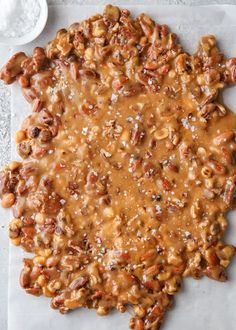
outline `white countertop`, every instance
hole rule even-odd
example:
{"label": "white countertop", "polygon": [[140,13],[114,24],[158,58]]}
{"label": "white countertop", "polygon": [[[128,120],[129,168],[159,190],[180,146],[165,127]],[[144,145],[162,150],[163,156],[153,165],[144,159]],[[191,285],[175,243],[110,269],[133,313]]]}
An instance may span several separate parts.
{"label": "white countertop", "polygon": [[[1,219],[0,228],[0,330],[7,330],[7,295],[8,273],[8,224],[5,219]],[[10,101],[11,95],[9,86],[4,86],[2,82],[0,82],[0,164],[1,166],[7,163],[10,158]],[[109,3],[121,5],[134,4],[176,4],[196,5],[215,4],[236,4],[236,0],[232,0],[224,1],[220,0],[216,1],[210,0],[206,1],[202,0],[141,0],[137,1],[133,0],[120,1],[118,0],[114,1],[86,0],[48,0],[49,5],[79,4],[80,5],[87,4],[85,5]],[[4,46],[0,46],[0,67],[4,64],[9,56],[11,51],[10,47]],[[31,330],[30,328],[25,330]]]}

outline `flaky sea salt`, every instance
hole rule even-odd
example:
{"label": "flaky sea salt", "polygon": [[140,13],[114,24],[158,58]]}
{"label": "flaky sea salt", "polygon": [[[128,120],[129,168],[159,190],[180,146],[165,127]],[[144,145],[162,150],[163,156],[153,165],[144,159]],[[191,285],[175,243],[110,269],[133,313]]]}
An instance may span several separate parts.
{"label": "flaky sea salt", "polygon": [[0,33],[2,36],[11,38],[14,37],[21,37],[32,31],[36,24],[38,20],[40,13],[40,5],[38,0],[0,0]]}

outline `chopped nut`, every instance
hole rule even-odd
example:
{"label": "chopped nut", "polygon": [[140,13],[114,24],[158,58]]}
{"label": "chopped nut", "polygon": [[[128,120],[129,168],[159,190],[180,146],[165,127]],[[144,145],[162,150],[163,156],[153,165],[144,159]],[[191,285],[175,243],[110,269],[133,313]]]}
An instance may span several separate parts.
{"label": "chopped nut", "polygon": [[161,130],[154,132],[154,137],[158,140],[162,140],[168,137],[169,136],[169,132],[167,128],[162,128]]}
{"label": "chopped nut", "polygon": [[109,313],[109,309],[105,307],[101,306],[99,306],[97,310],[97,314],[100,316],[104,316],[108,314]]}
{"label": "chopped nut", "polygon": [[115,214],[113,208],[111,207],[107,207],[103,209],[103,215],[107,218],[113,218]]}
{"label": "chopped nut", "polygon": [[1,204],[3,208],[10,208],[15,202],[15,195],[12,193],[6,193],[8,194],[4,194],[2,198],[2,202]]}
{"label": "chopped nut", "polygon": [[106,34],[107,30],[106,26],[102,19],[98,20],[97,20],[93,23],[92,27],[93,25],[92,29],[92,33],[94,37],[100,37]]}
{"label": "chopped nut", "polygon": [[15,138],[15,142],[18,143],[19,143],[26,139],[26,136],[25,131],[21,130],[19,131],[17,131]]}
{"label": "chopped nut", "polygon": [[105,20],[107,20],[108,22],[112,21],[110,22],[117,22],[119,19],[120,15],[120,11],[118,7],[110,5],[106,5],[104,12],[104,16]]}

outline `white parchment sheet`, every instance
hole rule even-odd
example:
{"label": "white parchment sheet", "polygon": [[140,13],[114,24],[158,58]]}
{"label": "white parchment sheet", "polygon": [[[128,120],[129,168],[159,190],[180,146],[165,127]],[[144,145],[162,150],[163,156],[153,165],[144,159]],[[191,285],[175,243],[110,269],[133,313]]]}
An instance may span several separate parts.
{"label": "white parchment sheet", "polygon": [[[49,308],[50,299],[41,297],[37,298],[27,294],[20,288],[18,279],[22,264],[23,253],[20,249],[10,246],[9,287],[9,303],[8,330],[115,330],[123,330],[128,329],[128,321],[130,316],[128,313],[122,314],[115,312],[107,317],[98,317],[95,312],[82,309],[62,316],[59,312]],[[235,309],[236,291],[236,258],[230,270],[230,277],[227,283],[218,283],[206,278],[199,281],[191,279],[186,280],[182,292],[177,294],[175,308],[168,314],[162,330],[236,330],[236,313]],[[190,52],[196,49],[198,39],[201,35],[216,34],[223,52],[229,56],[236,56],[236,6],[209,6],[193,7],[171,6],[128,6],[134,16],[142,11],[148,13],[157,21],[168,24],[172,30],[178,34],[186,49]],[[43,34],[34,43],[14,49],[14,51],[22,50],[31,53],[33,46],[42,45],[52,38],[58,29],[103,10],[103,7],[91,6],[54,6],[49,8],[49,21]],[[20,123],[30,112],[30,107],[23,98],[18,88],[13,85],[12,96],[12,137],[19,127]],[[236,87],[232,87],[223,93],[227,105],[236,111]],[[231,224],[227,239],[230,242],[236,244],[236,212],[230,214],[230,220]],[[16,158],[15,146],[13,142],[12,147],[12,157]]]}

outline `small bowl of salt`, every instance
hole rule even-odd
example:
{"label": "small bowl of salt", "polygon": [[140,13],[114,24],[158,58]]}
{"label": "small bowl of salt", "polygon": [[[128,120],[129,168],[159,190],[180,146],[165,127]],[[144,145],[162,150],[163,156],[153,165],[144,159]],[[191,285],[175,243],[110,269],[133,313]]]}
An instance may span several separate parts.
{"label": "small bowl of salt", "polygon": [[30,42],[36,38],[43,30],[46,24],[48,16],[48,6],[46,0],[0,0],[0,44],[11,45],[21,45],[26,44]]}

